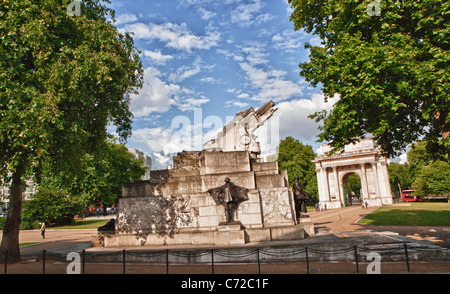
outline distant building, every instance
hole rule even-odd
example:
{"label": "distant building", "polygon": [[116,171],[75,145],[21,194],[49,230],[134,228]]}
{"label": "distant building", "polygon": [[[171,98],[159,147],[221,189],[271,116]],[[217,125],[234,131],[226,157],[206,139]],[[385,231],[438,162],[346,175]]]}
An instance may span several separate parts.
{"label": "distant building", "polygon": [[[11,184],[10,180],[8,183],[4,183],[0,181],[0,213],[4,213],[8,210],[9,206],[9,201]],[[25,188],[23,192],[23,200],[30,200],[35,193],[36,195],[37,189],[37,185],[33,180],[32,178],[25,181]],[[12,178],[12,173],[8,173],[8,178]]]}
{"label": "distant building", "polygon": [[141,151],[136,149],[128,149],[128,153],[129,152],[137,159],[142,159],[143,161],[143,167],[147,168],[146,171],[146,172],[142,178],[142,180],[149,180],[150,178],[150,173],[152,166],[152,162],[151,157],[144,154],[145,153]]}

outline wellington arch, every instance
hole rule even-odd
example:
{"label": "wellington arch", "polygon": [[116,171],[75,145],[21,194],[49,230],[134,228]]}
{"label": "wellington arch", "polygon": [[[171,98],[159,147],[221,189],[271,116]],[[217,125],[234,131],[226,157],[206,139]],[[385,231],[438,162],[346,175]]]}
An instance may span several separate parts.
{"label": "wellington arch", "polygon": [[327,144],[322,144],[323,155],[316,157],[313,161],[316,166],[317,178],[320,204],[325,205],[327,209],[345,207],[347,203],[346,199],[345,182],[350,174],[357,174],[361,180],[361,198],[364,203],[367,202],[369,206],[374,206],[391,205],[393,202],[392,198],[386,158],[382,156],[380,151],[376,148],[372,139],[362,139],[358,142],[345,146],[344,150],[331,156],[324,155],[333,148]]}

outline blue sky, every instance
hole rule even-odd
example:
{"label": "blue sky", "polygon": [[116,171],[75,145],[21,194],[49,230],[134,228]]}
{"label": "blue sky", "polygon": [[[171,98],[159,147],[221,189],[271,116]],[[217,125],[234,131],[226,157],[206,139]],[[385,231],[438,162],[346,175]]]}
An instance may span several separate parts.
{"label": "blue sky", "polygon": [[[291,10],[286,0],[180,0],[176,1],[168,0],[112,0],[109,6],[116,11],[116,25],[121,32],[133,32],[135,45],[141,52],[141,59],[145,70],[144,85],[138,96],[133,96],[130,107],[134,115],[133,134],[126,145],[130,148],[136,148],[152,156],[154,168],[164,168],[171,163],[173,154],[185,150],[199,150],[203,143],[212,138],[223,125],[209,122],[226,122],[231,116],[250,107],[256,109],[272,99],[278,109],[275,120],[279,139],[291,136],[317,149],[321,144],[316,143],[317,124],[306,116],[322,109],[330,109],[333,101],[325,104],[320,89],[311,87],[299,74],[298,64],[308,60],[309,53],[304,47],[304,43],[320,44],[319,39],[302,31],[294,31],[293,23],[289,21]],[[261,128],[259,136],[263,148],[262,156],[275,152],[274,147],[278,144],[265,144],[266,132],[273,131],[273,125],[269,131]]]}

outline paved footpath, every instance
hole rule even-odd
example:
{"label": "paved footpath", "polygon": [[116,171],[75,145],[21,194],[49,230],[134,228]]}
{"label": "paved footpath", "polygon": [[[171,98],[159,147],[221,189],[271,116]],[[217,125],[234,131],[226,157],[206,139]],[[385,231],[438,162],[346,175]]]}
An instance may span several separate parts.
{"label": "paved footpath", "polygon": [[[433,242],[438,245],[450,248],[450,227],[446,226],[378,226],[359,224],[356,222],[367,214],[379,208],[380,207],[370,207],[367,209],[362,209],[360,205],[343,208],[326,210],[327,211],[316,211],[310,208],[307,214],[310,215],[311,219],[315,226],[316,234],[333,234],[339,237],[344,237],[357,233],[368,232],[389,232],[419,240],[427,240]],[[20,248],[22,256],[31,256],[40,253],[45,249],[48,252],[70,252],[85,249],[90,247],[91,236],[97,233],[96,229],[74,229],[70,230],[52,229],[46,229],[45,239],[42,238],[39,230],[28,230],[20,232],[20,243],[29,242],[38,242],[40,243]]]}
{"label": "paved footpath", "polygon": [[[377,226],[358,224],[357,221],[365,215],[377,209],[379,207],[371,207],[364,209],[359,206],[351,206],[349,207],[324,211],[316,211],[309,208],[308,214],[314,224],[317,236],[329,236],[333,238],[352,237],[358,234],[375,235],[383,233],[407,237],[420,241],[430,241],[440,246],[450,248],[450,227],[422,226]],[[20,231],[20,242],[39,242],[39,243],[21,248],[21,253],[25,260],[35,259],[44,249],[48,252],[64,254],[90,248],[90,240],[92,235],[96,234],[96,229],[74,230],[65,230],[47,229],[43,240],[39,230]],[[301,264],[295,269],[296,263],[286,265],[264,265],[264,272],[269,273],[296,273],[305,269],[305,265]],[[427,272],[430,267],[439,272],[445,272],[450,273],[449,263],[438,263],[433,265],[418,263],[413,268],[415,272]],[[209,267],[192,266],[172,266],[171,271],[180,273],[189,268],[188,273],[195,273],[199,270],[208,273]],[[41,271],[40,261],[26,265],[28,269],[36,268],[36,274]],[[127,266],[127,272],[131,273],[135,270],[144,273],[147,269],[139,269],[139,265]],[[322,273],[326,273],[334,264],[320,265]],[[94,268],[102,265],[90,265],[90,270],[100,274],[102,270],[94,270]],[[237,272],[235,266],[229,266],[231,272]],[[399,264],[400,272],[405,271],[403,264]],[[339,272],[343,265],[339,265],[339,269],[330,272]],[[15,271],[12,264],[8,272]],[[161,273],[165,273],[165,268],[161,265]],[[121,272],[122,268],[118,265],[117,272]],[[304,239],[312,242],[314,237]],[[221,272],[218,267],[216,273]],[[355,267],[350,265],[351,270]],[[314,267],[319,268],[319,264]],[[152,267],[153,271],[157,267]],[[57,266],[56,262],[53,266]]]}
{"label": "paved footpath", "polygon": [[352,233],[357,233],[362,231],[375,232],[388,232],[411,238],[420,241],[429,241],[443,247],[450,248],[450,226],[404,226],[372,225],[358,224],[357,221],[369,213],[379,208],[380,207],[369,207],[367,210],[358,205],[344,208],[321,211],[309,210],[308,213],[310,216],[312,221],[315,225],[316,231],[321,232],[329,232],[339,236],[346,236]]}

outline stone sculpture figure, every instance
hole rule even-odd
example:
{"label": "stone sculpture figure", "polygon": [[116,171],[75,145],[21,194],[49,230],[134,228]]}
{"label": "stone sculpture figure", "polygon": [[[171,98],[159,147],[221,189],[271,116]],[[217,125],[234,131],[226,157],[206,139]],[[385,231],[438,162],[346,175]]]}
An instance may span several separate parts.
{"label": "stone sculpture figure", "polygon": [[214,200],[217,205],[224,205],[225,209],[226,222],[229,223],[234,222],[234,216],[239,204],[249,199],[247,193],[247,189],[242,187],[237,186],[228,178],[225,179],[225,184],[217,188],[207,190]]}
{"label": "stone sculpture figure", "polygon": [[302,212],[306,213],[307,212],[306,205],[306,201],[310,199],[310,194],[304,191],[303,192],[304,186],[299,181],[299,177],[297,176],[296,175],[295,180],[293,185],[294,193],[295,208],[296,214],[296,218],[300,218],[301,211]]}
{"label": "stone sculpture figure", "polygon": [[237,113],[235,118],[225,126],[223,127],[222,131],[217,134],[216,138],[209,141],[204,144],[206,150],[214,150],[227,152],[228,151],[241,151],[248,150],[255,159],[259,155],[261,151],[259,142],[256,141],[255,131],[269,119],[272,117],[273,113],[277,110],[274,106],[273,101],[269,101],[258,109],[256,111],[251,107],[245,111]]}

